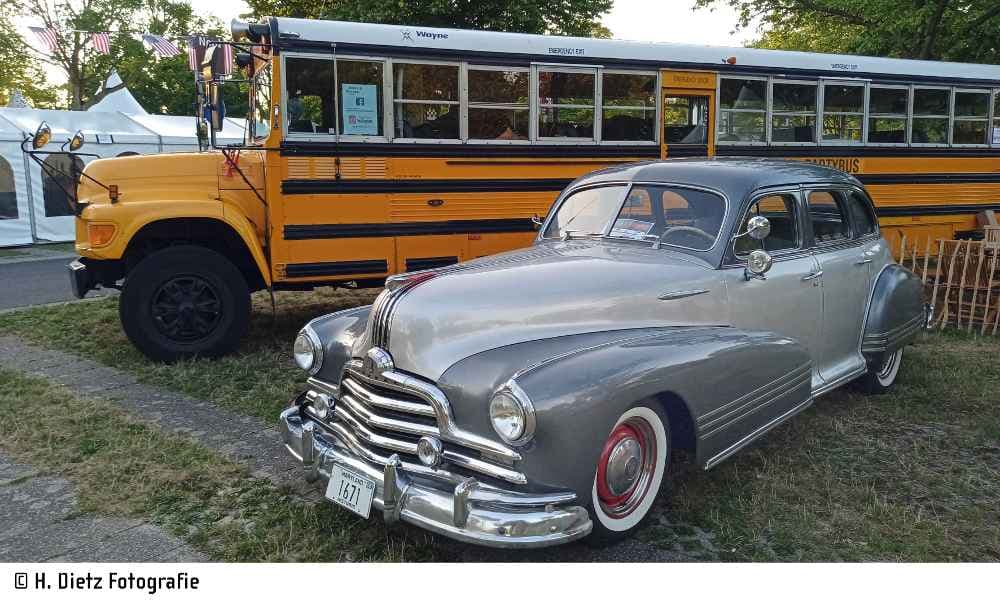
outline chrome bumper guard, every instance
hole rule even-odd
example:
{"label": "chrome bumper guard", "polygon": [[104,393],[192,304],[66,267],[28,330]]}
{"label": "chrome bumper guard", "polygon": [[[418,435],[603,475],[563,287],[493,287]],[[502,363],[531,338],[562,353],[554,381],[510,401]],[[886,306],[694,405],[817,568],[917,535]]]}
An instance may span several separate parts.
{"label": "chrome bumper guard", "polygon": [[458,484],[451,493],[415,482],[404,470],[398,455],[393,455],[384,467],[361,459],[333,442],[334,434],[301,415],[299,407],[293,406],[282,412],[281,419],[284,441],[289,452],[302,462],[306,479],[329,481],[334,464],[371,477],[377,482],[373,505],[382,512],[387,525],[401,520],[457,540],[486,546],[511,548],[542,547],[566,543],[587,535],[593,528],[585,508],[565,505],[576,497],[571,493],[533,495],[520,492],[506,492],[495,487],[482,485],[472,476]]}

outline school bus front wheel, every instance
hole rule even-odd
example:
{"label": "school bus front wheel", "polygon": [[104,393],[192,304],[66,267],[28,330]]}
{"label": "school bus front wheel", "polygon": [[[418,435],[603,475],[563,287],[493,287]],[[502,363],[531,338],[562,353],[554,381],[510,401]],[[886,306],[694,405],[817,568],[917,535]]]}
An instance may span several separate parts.
{"label": "school bus front wheel", "polygon": [[122,326],[129,340],[150,359],[167,362],[196,357],[217,357],[235,351],[248,327],[251,309],[250,294],[245,277],[227,257],[213,250],[198,245],[178,245],[164,248],[144,257],[129,273],[122,288],[119,309]]}

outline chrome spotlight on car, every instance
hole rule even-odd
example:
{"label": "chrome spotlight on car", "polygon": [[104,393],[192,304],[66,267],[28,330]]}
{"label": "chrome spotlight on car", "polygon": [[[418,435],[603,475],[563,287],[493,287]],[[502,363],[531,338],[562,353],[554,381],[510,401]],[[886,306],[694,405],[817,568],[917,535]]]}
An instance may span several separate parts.
{"label": "chrome spotlight on car", "polygon": [[751,279],[766,279],[765,274],[771,269],[773,262],[771,255],[764,250],[755,250],[749,253],[745,270],[745,277],[748,282]]}

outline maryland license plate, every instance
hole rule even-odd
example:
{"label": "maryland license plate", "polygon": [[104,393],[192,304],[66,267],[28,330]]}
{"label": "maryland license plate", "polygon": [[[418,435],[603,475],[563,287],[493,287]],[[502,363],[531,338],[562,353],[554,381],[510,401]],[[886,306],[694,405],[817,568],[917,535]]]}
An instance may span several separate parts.
{"label": "maryland license plate", "polygon": [[346,508],[365,518],[369,517],[376,486],[375,481],[369,477],[354,472],[334,464],[326,491],[325,497],[333,502]]}

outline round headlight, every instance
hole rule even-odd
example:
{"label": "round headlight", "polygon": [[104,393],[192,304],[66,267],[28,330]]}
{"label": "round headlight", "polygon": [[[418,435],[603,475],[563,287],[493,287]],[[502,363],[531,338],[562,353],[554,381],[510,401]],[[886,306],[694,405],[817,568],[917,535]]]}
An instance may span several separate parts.
{"label": "round headlight", "polygon": [[311,374],[315,374],[321,367],[323,358],[322,347],[315,333],[308,327],[302,330],[297,336],[293,345],[293,357],[297,366]]}
{"label": "round headlight", "polygon": [[492,427],[501,438],[509,443],[525,443],[532,437],[534,426],[534,412],[530,402],[524,393],[512,388],[509,384],[494,395],[490,403],[490,418]]}
{"label": "round headlight", "polygon": [[443,449],[441,442],[436,437],[424,436],[418,440],[417,447],[417,453],[419,461],[427,466],[433,468],[441,464]]}

